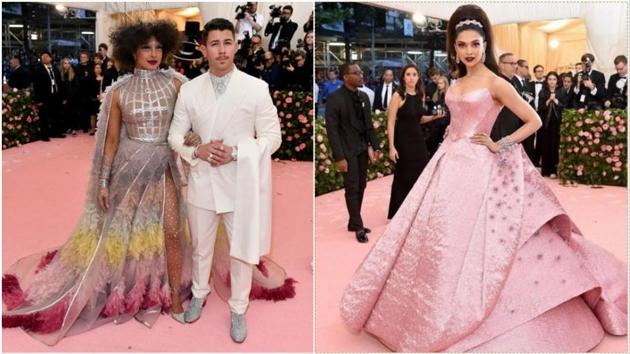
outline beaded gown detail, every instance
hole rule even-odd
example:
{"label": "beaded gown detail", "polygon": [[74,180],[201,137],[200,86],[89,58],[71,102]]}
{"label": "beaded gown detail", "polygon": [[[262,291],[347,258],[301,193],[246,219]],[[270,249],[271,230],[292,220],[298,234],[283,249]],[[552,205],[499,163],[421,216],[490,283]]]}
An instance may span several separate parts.
{"label": "beaded gown detail", "polygon": [[[166,142],[177,96],[174,80],[187,81],[185,77],[170,69],[149,71],[136,69],[134,73],[122,77],[107,90],[99,116],[96,143],[83,214],[66,243],[52,251],[23,258],[6,270],[3,279],[3,327],[21,327],[34,337],[48,345],[54,345],[65,336],[80,333],[108,322],[121,323],[134,318],[150,327],[161,313],[170,310],[171,296],[166,258],[168,252],[177,252],[175,268],[181,270],[180,295],[189,297],[192,278],[192,241],[186,227],[185,202],[181,196],[182,177],[177,166],[176,155]],[[100,211],[96,195],[113,93],[118,87],[121,116],[120,143],[112,164],[109,188],[110,208],[105,212]],[[254,269],[251,298],[278,300],[294,297],[293,279],[287,278],[285,271],[266,257]],[[212,275],[218,293],[225,301],[229,296],[229,249],[224,236],[219,235]],[[181,247],[166,247],[165,224],[170,226]]]}
{"label": "beaded gown detail", "polygon": [[365,329],[394,351],[586,351],[598,344],[606,331],[617,336],[627,333],[627,266],[606,251],[585,239],[530,161],[521,146],[500,155],[492,153],[487,147],[470,142],[469,137],[478,132],[489,133],[501,108],[492,98],[487,88],[458,95],[449,90],[446,99],[452,117],[448,136],[428,164],[399,210],[352,277],[341,301],[341,317],[352,330]]}

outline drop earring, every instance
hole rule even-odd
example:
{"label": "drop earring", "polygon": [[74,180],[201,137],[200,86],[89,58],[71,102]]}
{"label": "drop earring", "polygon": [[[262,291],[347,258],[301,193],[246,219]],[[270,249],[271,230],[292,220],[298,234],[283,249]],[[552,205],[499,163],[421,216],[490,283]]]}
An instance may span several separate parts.
{"label": "drop earring", "polygon": [[460,64],[460,60],[458,56],[456,56],[456,63],[459,64]]}

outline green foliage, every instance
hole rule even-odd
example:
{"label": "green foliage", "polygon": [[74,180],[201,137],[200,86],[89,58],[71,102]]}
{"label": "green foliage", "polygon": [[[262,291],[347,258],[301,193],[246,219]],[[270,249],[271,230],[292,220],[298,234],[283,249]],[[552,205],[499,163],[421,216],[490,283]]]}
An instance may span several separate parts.
{"label": "green foliage", "polygon": [[274,153],[273,158],[283,160],[289,160],[312,161],[313,155],[313,121],[314,113],[312,92],[288,91],[273,91],[272,98],[277,108],[282,135],[282,146]]}
{"label": "green foliage", "polygon": [[37,106],[33,105],[30,89],[21,90],[13,89],[2,94],[2,149],[6,149],[14,146],[18,146],[38,139],[39,132],[39,126],[38,121],[39,119]]}

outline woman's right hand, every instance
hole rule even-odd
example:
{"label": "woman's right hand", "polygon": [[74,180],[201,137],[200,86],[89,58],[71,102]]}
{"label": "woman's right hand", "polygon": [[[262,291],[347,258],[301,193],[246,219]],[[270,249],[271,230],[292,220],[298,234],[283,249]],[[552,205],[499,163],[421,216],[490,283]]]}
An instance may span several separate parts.
{"label": "woman's right hand", "polygon": [[396,163],[399,158],[399,156],[397,151],[395,147],[394,146],[390,146],[389,151],[389,156],[390,160],[394,161]]}
{"label": "woman's right hand", "polygon": [[97,193],[97,198],[99,205],[99,206],[103,212],[105,212],[109,209],[110,205],[109,198],[109,192],[107,187],[104,187],[100,186]]}

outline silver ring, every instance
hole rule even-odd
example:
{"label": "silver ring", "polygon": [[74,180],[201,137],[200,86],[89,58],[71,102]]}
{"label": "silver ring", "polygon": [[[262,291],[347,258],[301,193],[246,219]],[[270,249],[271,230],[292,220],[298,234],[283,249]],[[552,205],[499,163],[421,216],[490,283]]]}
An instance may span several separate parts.
{"label": "silver ring", "polygon": [[222,151],[224,151],[224,147],[222,144],[220,147],[221,152]]}
{"label": "silver ring", "polygon": [[209,159],[211,160],[213,158],[213,154],[211,153],[210,152]]}

